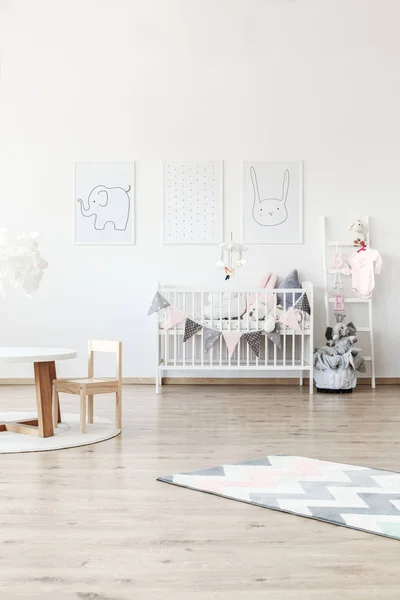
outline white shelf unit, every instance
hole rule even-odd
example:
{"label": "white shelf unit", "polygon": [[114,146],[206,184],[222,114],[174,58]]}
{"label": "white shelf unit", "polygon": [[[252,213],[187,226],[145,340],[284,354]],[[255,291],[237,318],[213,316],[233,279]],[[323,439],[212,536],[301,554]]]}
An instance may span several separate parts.
{"label": "white shelf unit", "polygon": [[[334,298],[329,294],[332,287],[328,276],[336,274],[336,271],[328,268],[327,257],[328,249],[333,247],[346,248],[355,250],[354,244],[350,242],[336,241],[327,239],[327,217],[323,216],[322,219],[323,243],[323,257],[324,285],[325,291],[324,295],[325,305],[325,319],[327,328],[330,324],[329,304],[334,302]],[[372,299],[364,299],[351,296],[349,297],[344,297],[344,304],[368,304],[368,324],[358,327],[356,331],[369,333],[370,351],[370,355],[364,356],[364,361],[371,364],[371,386],[374,390],[376,386],[375,369],[375,359],[374,346],[373,323]],[[363,219],[368,228],[367,239],[367,246],[370,247],[370,237],[369,216]]]}

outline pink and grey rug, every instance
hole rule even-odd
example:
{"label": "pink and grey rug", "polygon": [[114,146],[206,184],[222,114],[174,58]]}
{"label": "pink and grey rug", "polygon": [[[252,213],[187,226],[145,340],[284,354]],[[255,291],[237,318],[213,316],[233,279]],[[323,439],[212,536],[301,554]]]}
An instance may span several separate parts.
{"label": "pink and grey rug", "polygon": [[246,462],[226,465],[207,469],[161,477],[157,480],[164,482],[275,510],[289,513],[400,540],[400,473],[373,469],[366,467],[323,461],[297,456],[274,455]]}

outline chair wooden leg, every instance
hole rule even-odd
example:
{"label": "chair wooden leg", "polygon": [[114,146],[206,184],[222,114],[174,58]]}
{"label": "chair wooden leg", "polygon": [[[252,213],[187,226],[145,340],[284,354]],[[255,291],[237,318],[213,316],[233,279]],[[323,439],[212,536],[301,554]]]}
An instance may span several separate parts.
{"label": "chair wooden leg", "polygon": [[92,395],[88,395],[88,423],[93,423],[94,421],[94,396]]}
{"label": "chair wooden leg", "polygon": [[61,423],[62,422],[61,417],[61,412],[60,405],[59,394],[57,390],[55,393],[56,397],[55,401],[56,403],[56,407],[55,409],[57,417],[57,425]]}
{"label": "chair wooden leg", "polygon": [[86,387],[82,387],[80,393],[80,429],[81,433],[86,433]]}
{"label": "chair wooden leg", "polygon": [[59,396],[54,383],[53,382],[52,397],[52,404],[53,422],[53,426],[55,429],[58,425],[59,407]]}
{"label": "chair wooden leg", "polygon": [[118,429],[122,429],[122,392],[120,389],[116,394],[116,426]]}

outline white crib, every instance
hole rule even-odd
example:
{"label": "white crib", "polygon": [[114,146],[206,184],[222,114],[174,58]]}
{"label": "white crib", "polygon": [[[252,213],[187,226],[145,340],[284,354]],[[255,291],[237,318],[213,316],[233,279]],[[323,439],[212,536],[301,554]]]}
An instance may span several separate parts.
{"label": "white crib", "polygon": [[[167,311],[158,311],[157,316],[157,334],[158,338],[156,388],[158,394],[162,384],[163,371],[219,370],[298,372],[300,385],[303,385],[304,374],[309,374],[310,394],[313,394],[313,285],[305,281],[300,289],[260,289],[228,291],[215,290],[209,291],[188,288],[159,286],[158,290],[171,305],[184,312],[187,317],[200,324],[224,332],[248,332],[262,330],[265,321],[263,306],[271,306],[281,335],[281,348],[279,349],[266,335],[262,335],[260,357],[256,356],[242,336],[231,358],[222,335],[206,354],[203,348],[204,328],[183,343],[185,321],[166,330],[165,325]],[[311,310],[311,316],[304,313],[300,324],[301,332],[289,328],[278,320],[289,298],[294,305],[299,294],[306,292]],[[248,306],[253,296],[255,310],[251,318],[247,312],[243,314],[243,305]],[[279,298],[268,297],[279,294]]]}

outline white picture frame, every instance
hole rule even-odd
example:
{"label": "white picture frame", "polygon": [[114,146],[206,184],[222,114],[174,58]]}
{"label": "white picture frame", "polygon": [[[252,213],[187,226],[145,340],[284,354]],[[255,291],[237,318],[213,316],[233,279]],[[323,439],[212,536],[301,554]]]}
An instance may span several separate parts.
{"label": "white picture frame", "polygon": [[[223,196],[223,189],[224,167],[223,161],[203,160],[199,161],[163,161],[163,204],[162,227],[162,240],[164,245],[217,245],[223,242],[224,227],[223,218],[224,207]],[[173,176],[179,174],[179,178]]]}
{"label": "white picture frame", "polygon": [[75,236],[74,240],[76,245],[135,245],[135,162],[76,162],[75,167]]}
{"label": "white picture frame", "polygon": [[303,161],[242,161],[242,199],[241,224],[242,238],[245,244],[304,244],[303,224],[304,220],[303,209]]}

